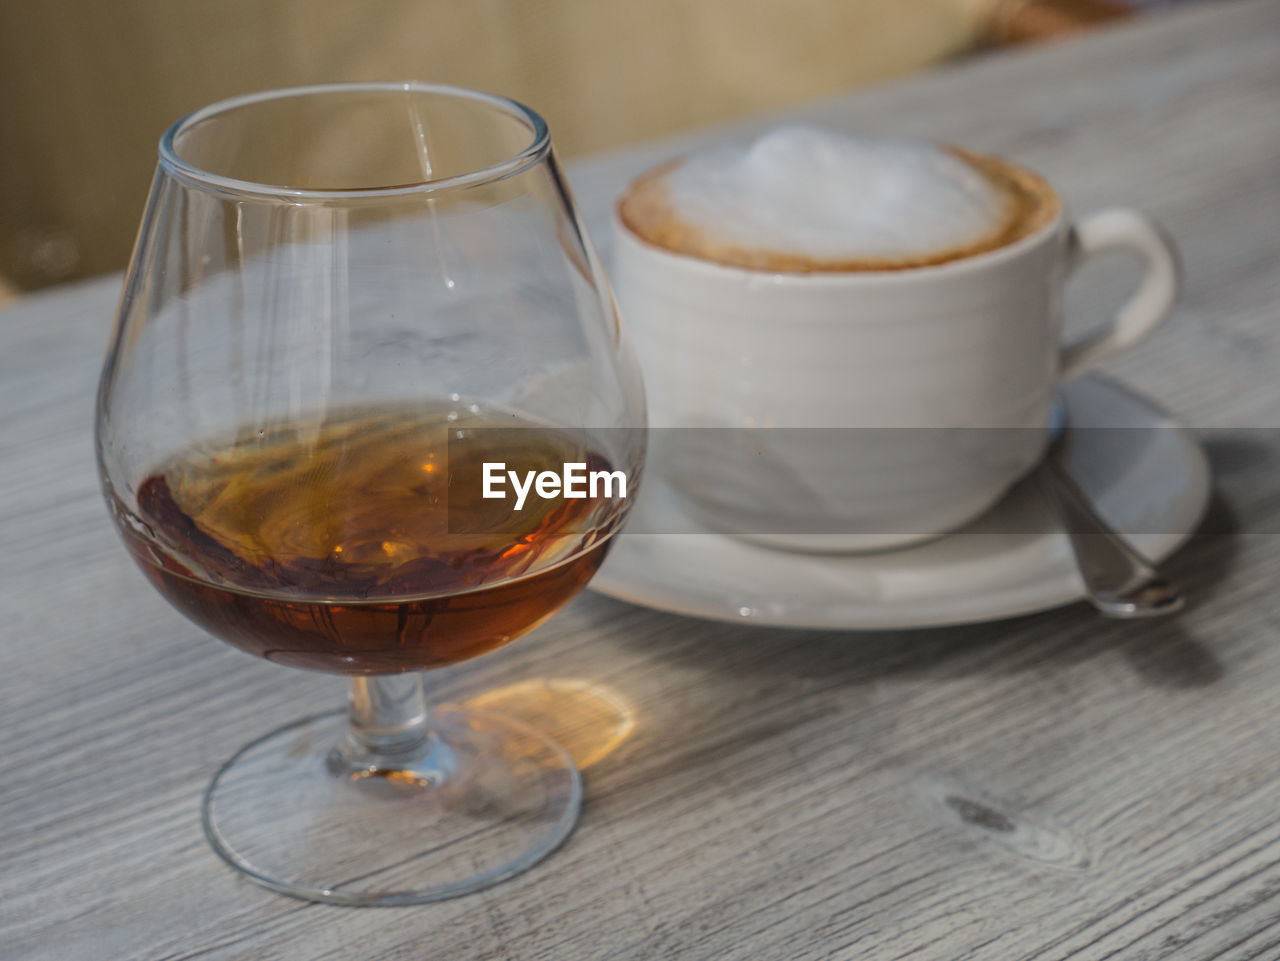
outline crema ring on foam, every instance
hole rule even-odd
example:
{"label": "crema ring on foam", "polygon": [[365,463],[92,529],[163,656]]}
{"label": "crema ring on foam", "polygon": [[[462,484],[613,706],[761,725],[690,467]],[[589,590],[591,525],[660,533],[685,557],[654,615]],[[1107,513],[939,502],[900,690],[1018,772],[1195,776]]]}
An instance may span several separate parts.
{"label": "crema ring on foam", "polygon": [[893,270],[940,264],[993,250],[1031,234],[1055,218],[1060,206],[1054,190],[1036,174],[1008,162],[954,147],[901,139],[849,136],[811,126],[790,125],[777,128],[744,146],[721,146],[697,152],[644,174],[631,184],[618,203],[620,221],[643,241],[673,252],[733,267],[786,272]]}

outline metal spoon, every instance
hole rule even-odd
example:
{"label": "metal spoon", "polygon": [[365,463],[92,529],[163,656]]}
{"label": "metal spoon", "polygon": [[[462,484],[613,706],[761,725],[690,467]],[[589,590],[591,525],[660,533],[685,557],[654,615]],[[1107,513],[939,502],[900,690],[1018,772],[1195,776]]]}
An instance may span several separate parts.
{"label": "metal spoon", "polygon": [[1053,442],[1037,472],[1042,487],[1056,508],[1068,537],[1091,604],[1105,617],[1123,619],[1153,617],[1178,612],[1184,605],[1184,597],[1177,586],[1157,573],[1149,562],[1099,516],[1088,497],[1071,474],[1062,453],[1066,418],[1060,414],[1056,419]]}

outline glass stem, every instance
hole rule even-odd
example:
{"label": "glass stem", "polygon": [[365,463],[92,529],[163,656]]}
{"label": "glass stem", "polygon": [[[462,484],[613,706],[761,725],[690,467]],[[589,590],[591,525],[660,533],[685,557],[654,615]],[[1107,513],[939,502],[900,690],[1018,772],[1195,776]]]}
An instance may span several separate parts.
{"label": "glass stem", "polygon": [[419,752],[428,739],[427,710],[422,672],[411,672],[403,674],[352,678],[350,694],[350,708],[349,751],[375,757],[393,758]]}

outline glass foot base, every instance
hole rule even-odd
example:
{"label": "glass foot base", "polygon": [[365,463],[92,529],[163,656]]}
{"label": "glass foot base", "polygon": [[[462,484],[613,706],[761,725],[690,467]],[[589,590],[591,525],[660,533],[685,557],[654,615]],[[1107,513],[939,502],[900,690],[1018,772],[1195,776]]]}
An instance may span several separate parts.
{"label": "glass foot base", "polygon": [[573,762],[558,744],[519,722],[483,712],[441,706],[429,716],[429,737],[415,748],[390,758],[353,755],[343,741],[349,729],[345,711],[319,715],[292,723],[245,746],[221,768],[206,792],[203,808],[204,831],[217,853],[260,885],[297,898],[346,905],[395,905],[424,903],[473,892],[520,873],[553,851],[574,828],[582,802],[581,778]]}

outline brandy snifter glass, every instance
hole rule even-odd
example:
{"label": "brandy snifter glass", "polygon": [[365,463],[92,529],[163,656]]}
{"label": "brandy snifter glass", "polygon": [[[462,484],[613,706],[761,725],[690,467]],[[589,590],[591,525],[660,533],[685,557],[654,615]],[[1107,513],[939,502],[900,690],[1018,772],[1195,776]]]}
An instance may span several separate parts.
{"label": "brandy snifter glass", "polygon": [[[533,111],[500,96],[416,83],[330,85],[268,92],[214,104],[180,121],[165,134],[100,384],[96,443],[103,488],[118,529],[139,568],[176,609],[221,640],[276,663],[351,676],[349,709],[302,718],[245,746],[219,770],[203,801],[204,830],[218,854],[258,883],[296,897],[354,905],[417,903],[474,891],[531,866],[568,836],[582,801],[582,780],[559,745],[515,720],[453,706],[428,706],[422,672],[492,651],[543,622],[581,589],[601,563],[631,501],[644,459],[644,395],[605,281],[552,151],[547,126]],[[603,484],[581,499],[532,497],[521,509],[482,493],[486,463],[527,473],[577,463],[627,478],[630,490]]]}

